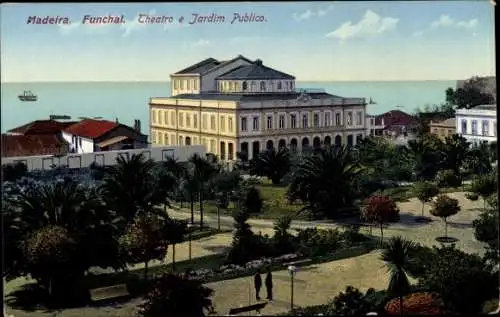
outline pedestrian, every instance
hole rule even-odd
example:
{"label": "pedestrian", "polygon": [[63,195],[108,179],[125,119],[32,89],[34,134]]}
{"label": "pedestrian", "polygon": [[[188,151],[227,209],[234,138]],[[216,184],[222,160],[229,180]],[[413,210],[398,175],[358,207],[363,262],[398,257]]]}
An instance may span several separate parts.
{"label": "pedestrian", "polygon": [[273,299],[273,294],[272,290],[273,288],[272,273],[270,268],[268,268],[268,272],[265,279],[265,284],[267,292],[267,300],[272,301]]}
{"label": "pedestrian", "polygon": [[260,271],[259,271],[255,274],[254,279],[254,285],[256,293],[256,300],[259,301],[260,299],[260,290],[262,286],[262,281],[260,273]]}

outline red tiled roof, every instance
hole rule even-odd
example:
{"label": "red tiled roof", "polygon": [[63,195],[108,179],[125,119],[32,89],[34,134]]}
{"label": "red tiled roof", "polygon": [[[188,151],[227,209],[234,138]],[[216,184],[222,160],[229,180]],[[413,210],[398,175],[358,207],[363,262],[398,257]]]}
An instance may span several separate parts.
{"label": "red tiled roof", "polygon": [[416,118],[402,111],[398,110],[392,110],[390,111],[385,113],[377,116],[375,118],[375,125],[382,125],[382,119],[384,119],[384,124],[387,128],[387,126],[392,126],[397,125],[404,126],[408,125],[412,123],[416,123]]}
{"label": "red tiled roof", "polygon": [[37,120],[32,122],[31,122],[22,126],[9,130],[8,133],[13,133],[25,135],[32,135],[51,134],[55,134],[60,132],[69,126],[75,123],[74,121],[70,122],[63,122],[52,120]]}
{"label": "red tiled roof", "polygon": [[4,157],[27,156],[38,155],[51,155],[67,153],[68,148],[68,144],[55,134],[27,135],[13,135],[1,134],[1,156]]}
{"label": "red tiled roof", "polygon": [[119,126],[119,124],[111,121],[103,120],[85,119],[66,128],[64,131],[68,133],[82,137],[93,139],[101,136]]}

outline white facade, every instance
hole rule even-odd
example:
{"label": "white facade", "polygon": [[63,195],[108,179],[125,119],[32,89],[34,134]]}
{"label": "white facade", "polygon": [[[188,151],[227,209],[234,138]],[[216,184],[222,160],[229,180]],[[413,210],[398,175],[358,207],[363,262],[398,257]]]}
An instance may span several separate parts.
{"label": "white facade", "polygon": [[62,136],[65,141],[69,143],[69,150],[72,151],[74,150],[74,153],[80,153],[78,154],[89,153],[93,153],[94,151],[94,141],[91,139],[85,138],[62,131]]}
{"label": "white facade", "polygon": [[456,109],[456,132],[465,138],[470,142],[475,143],[484,142],[482,141],[490,142],[497,141],[497,130],[496,109],[496,105],[490,106],[480,106],[470,109]]}

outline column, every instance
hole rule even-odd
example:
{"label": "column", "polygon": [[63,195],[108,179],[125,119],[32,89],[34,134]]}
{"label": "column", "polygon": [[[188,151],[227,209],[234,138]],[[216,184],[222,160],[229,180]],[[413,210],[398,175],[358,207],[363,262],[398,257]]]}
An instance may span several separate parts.
{"label": "column", "polygon": [[253,157],[253,141],[249,141],[248,144],[248,160],[251,160]]}

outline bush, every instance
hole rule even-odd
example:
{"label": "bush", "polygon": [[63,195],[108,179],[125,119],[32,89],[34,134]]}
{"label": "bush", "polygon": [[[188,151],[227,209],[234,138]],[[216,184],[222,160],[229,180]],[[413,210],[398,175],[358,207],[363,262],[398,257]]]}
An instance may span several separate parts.
{"label": "bush", "polygon": [[465,197],[468,199],[472,201],[477,201],[479,199],[479,195],[478,195],[474,193],[467,193],[466,192]]}
{"label": "bush", "polygon": [[460,176],[456,174],[453,170],[443,170],[438,173],[437,178],[437,183],[438,187],[442,188],[447,187],[454,187],[452,188],[460,187],[462,183],[462,180]]}
{"label": "bush", "polygon": [[342,240],[342,236],[338,229],[326,229],[328,230],[313,228],[307,228],[305,229],[300,229],[296,238],[297,244],[299,248],[298,252],[311,257],[324,255],[328,253],[333,253],[341,247]]}
{"label": "bush", "polygon": [[255,187],[250,187],[247,191],[243,202],[243,206],[248,213],[253,214],[258,214],[262,212],[263,206],[263,200],[261,197],[260,191]]}
{"label": "bush", "polygon": [[[330,309],[329,314],[344,315],[365,315],[373,309],[371,303],[366,300],[365,295],[357,289],[351,286],[347,286],[345,292],[341,292],[331,301],[329,305]],[[374,293],[374,289],[368,289],[367,295]]]}
{"label": "bush", "polygon": [[[429,315],[439,315],[443,313],[442,305],[443,305],[437,294],[425,292],[418,292],[407,295],[403,299],[403,314],[408,315],[416,314]],[[396,315],[401,316],[400,300],[399,298],[395,298],[388,302],[385,308],[386,313],[390,315]]]}

